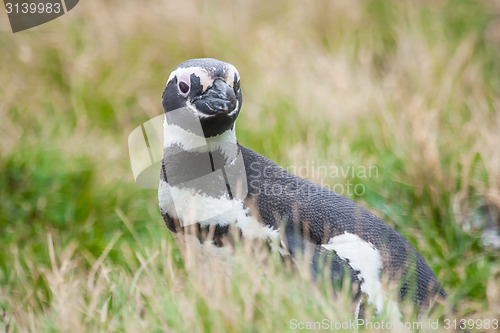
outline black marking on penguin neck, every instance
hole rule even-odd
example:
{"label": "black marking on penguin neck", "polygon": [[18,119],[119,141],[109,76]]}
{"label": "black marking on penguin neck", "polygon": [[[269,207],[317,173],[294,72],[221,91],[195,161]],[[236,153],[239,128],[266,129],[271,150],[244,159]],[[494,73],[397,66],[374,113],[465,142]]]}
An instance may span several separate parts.
{"label": "black marking on penguin neck", "polygon": [[225,114],[217,114],[217,115],[204,118],[203,116],[200,120],[204,134],[207,138],[216,136],[226,131],[234,128],[234,122],[237,115],[233,118]]}
{"label": "black marking on penguin neck", "polygon": [[[202,193],[216,198],[228,195],[229,199],[233,200],[233,194],[229,185],[229,181],[227,172],[231,172],[231,161],[227,161],[223,155],[219,150],[202,152],[190,151],[183,150],[181,146],[175,145],[164,149],[164,161],[162,170],[164,173],[164,178],[170,186],[175,186],[179,188],[190,189],[198,193]],[[212,174],[210,182],[204,182],[202,181],[194,183],[192,181]],[[218,174],[214,172],[221,170]]]}
{"label": "black marking on penguin neck", "polygon": [[166,115],[164,130],[164,149],[167,149],[166,153],[178,153],[178,151],[169,151],[169,147],[177,145],[185,151],[208,152],[212,154],[213,163],[215,168],[219,168],[233,161],[237,156],[239,149],[234,128],[229,129],[222,133],[208,138],[203,135],[200,123],[193,115],[185,114],[185,110],[179,110]]}
{"label": "black marking on penguin neck", "polygon": [[[240,177],[236,169],[243,167],[234,163],[240,151],[233,128],[219,135],[207,138],[200,133],[200,126],[195,116],[181,109],[166,115],[164,131],[163,171],[163,177],[170,186],[192,190],[216,198],[226,195],[231,201],[235,194],[231,191],[230,180]],[[195,180],[207,176],[213,172],[213,179],[208,182],[192,182]]]}
{"label": "black marking on penguin neck", "polygon": [[212,151],[209,148],[208,153],[210,161],[210,163],[212,171],[215,171],[214,163],[214,159]]}

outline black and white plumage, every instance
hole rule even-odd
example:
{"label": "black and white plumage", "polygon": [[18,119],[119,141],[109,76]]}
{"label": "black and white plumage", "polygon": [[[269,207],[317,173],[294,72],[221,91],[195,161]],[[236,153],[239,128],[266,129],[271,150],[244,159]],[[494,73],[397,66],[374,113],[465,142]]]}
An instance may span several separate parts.
{"label": "black and white plumage", "polygon": [[[313,271],[317,268],[325,253],[330,262],[333,279],[342,279],[344,273],[349,274],[370,303],[380,310],[387,306],[383,288],[383,276],[399,284],[400,297],[411,297],[419,307],[427,308],[436,298],[446,298],[444,290],[423,258],[411,244],[391,227],[370,212],[348,199],[334,192],[291,174],[261,155],[238,144],[235,133],[234,123],[241,109],[242,99],[239,74],[233,65],[213,59],[193,59],[180,64],[170,75],[163,94],[162,101],[165,113],[163,162],[159,190],[160,209],[167,226],[175,237],[183,236],[189,226],[195,226],[198,242],[208,241],[220,247],[230,228],[238,228],[243,238],[257,238],[267,240],[278,250],[284,250],[293,256],[311,248]],[[205,241],[205,236],[210,233],[212,237]]]}

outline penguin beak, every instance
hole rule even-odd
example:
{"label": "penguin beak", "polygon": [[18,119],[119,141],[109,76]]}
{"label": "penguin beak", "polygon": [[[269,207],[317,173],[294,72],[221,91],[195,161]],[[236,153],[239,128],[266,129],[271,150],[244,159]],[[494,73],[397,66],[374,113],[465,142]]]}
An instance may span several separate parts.
{"label": "penguin beak", "polygon": [[219,78],[217,78],[209,88],[200,96],[193,101],[197,109],[201,112],[207,115],[213,115],[222,113],[227,114],[235,109],[237,105],[237,98],[234,91],[232,87],[227,84],[226,82]]}

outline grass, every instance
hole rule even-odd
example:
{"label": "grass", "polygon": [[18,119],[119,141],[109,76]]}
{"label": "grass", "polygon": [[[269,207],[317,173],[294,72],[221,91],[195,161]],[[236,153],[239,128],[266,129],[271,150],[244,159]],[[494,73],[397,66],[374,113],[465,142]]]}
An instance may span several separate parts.
{"label": "grass", "polygon": [[[299,4],[282,0],[266,1],[166,2],[145,5],[130,1],[82,1],[70,14],[32,30],[11,35],[5,19],[0,21],[0,137],[0,328],[7,332],[193,331],[198,332],[232,332],[291,331],[289,320],[349,320],[348,291],[337,293],[333,300],[326,285],[314,286],[256,252],[250,270],[245,251],[238,255],[230,278],[214,274],[205,281],[183,261],[158,211],[156,191],[139,189],[134,183],[128,160],[127,136],[137,125],[161,113],[160,95],[169,73],[178,63],[190,58],[209,56],[233,63],[241,72],[244,103],[237,125],[239,142],[290,169],[308,165],[308,179],[330,185],[363,184],[364,194],[349,196],[390,223],[420,251],[449,292],[449,306],[456,306],[458,318],[500,318],[500,264],[498,250],[481,243],[484,207],[500,209],[500,80],[499,7],[491,1],[376,1],[340,2],[318,1]],[[354,165],[378,168],[376,176],[317,177],[311,167]]]}

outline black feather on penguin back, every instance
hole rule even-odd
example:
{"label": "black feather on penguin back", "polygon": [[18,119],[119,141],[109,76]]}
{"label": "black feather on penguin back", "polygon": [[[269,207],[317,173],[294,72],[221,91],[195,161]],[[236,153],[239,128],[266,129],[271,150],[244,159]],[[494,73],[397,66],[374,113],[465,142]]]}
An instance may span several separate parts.
{"label": "black feather on penguin back", "polygon": [[[400,294],[401,298],[409,297],[420,305],[429,304],[437,296],[446,297],[445,291],[421,255],[406,239],[372,213],[348,199],[330,190],[291,174],[261,155],[244,147],[241,147],[247,173],[249,194],[246,200],[255,200],[258,205],[258,210],[265,224],[275,226],[282,221],[287,221],[285,234],[290,252],[302,251],[307,240],[319,248],[328,243],[330,239],[347,233],[359,236],[364,241],[372,245],[381,254],[383,273],[401,282]],[[307,239],[303,236],[307,234]]]}

